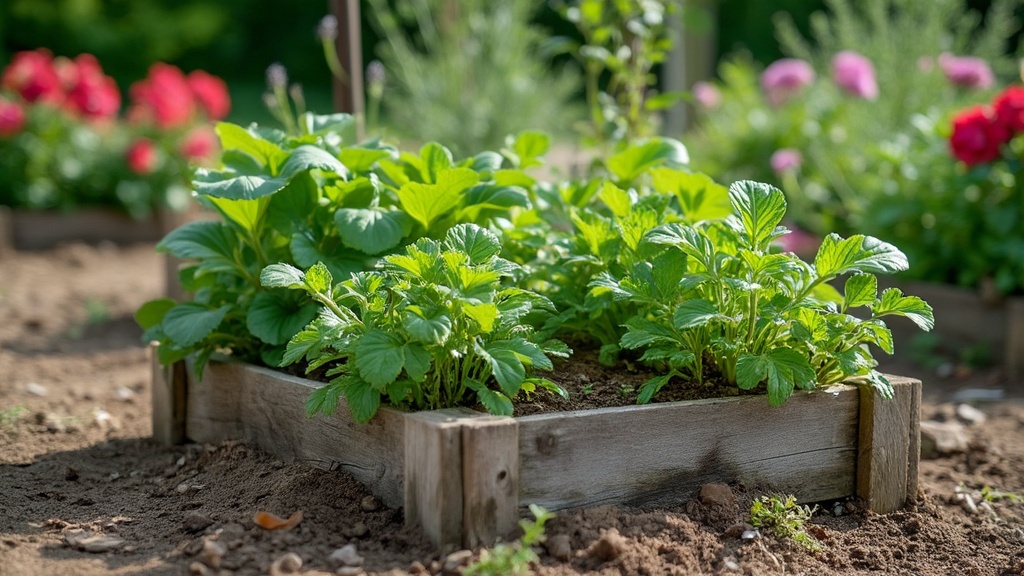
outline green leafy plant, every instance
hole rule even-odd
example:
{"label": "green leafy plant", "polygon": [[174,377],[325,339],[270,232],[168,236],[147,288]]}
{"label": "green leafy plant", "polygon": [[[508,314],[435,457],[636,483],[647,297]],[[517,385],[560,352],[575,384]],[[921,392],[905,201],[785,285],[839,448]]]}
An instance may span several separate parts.
{"label": "green leafy plant", "polygon": [[380,272],[360,272],[335,286],[328,268],[319,262],[304,273],[288,264],[269,265],[260,276],[264,286],[303,290],[324,308],[317,319],[290,340],[282,364],[305,360],[309,371],[329,364],[330,383],[314,392],[306,406],[309,413],[335,411],[340,397],[345,398],[356,421],[366,422],[375,414],[384,396],[392,406],[406,406],[416,409],[436,409],[464,404],[468,391],[492,414],[512,415],[512,397],[542,387],[564,396],[565,392],[550,380],[529,376],[534,369],[552,370],[551,356],[567,356],[569,351],[561,342],[549,341],[541,345],[530,340],[532,329],[519,321],[536,308],[552,309],[550,303],[541,296],[522,289],[503,286],[502,280],[516,273],[519,267],[496,256],[502,247],[496,235],[473,224],[459,224],[448,231],[443,241],[421,239],[400,254],[384,256]]}
{"label": "green leafy plant", "polygon": [[0,429],[9,434],[15,433],[18,421],[19,421],[23,413],[27,411],[27,407],[23,405],[16,405],[6,409],[0,410]]}
{"label": "green leafy plant", "polygon": [[750,512],[751,524],[756,527],[766,529],[780,538],[790,538],[812,551],[820,551],[822,547],[821,543],[805,531],[804,526],[818,508],[798,505],[794,496],[763,496],[753,501]]}
{"label": "green leafy plant", "polygon": [[[710,369],[727,383],[751,390],[765,383],[770,404],[782,404],[796,388],[809,389],[858,378],[878,388],[884,396],[892,396],[891,385],[873,369],[877,365],[866,345],[871,343],[892,354],[892,336],[881,318],[891,315],[905,316],[926,331],[933,327],[932,309],[918,297],[904,296],[898,288],[888,288],[879,295],[874,274],[896,272],[907,268],[906,258],[898,249],[875,238],[857,235],[844,239],[834,234],[826,237],[811,265],[791,253],[775,253],[772,243],[788,231],[779,225],[787,207],[782,191],[767,185],[746,181],[733,184],[728,191],[733,213],[726,220],[663,224],[644,235],[643,243],[669,248],[648,261],[638,262],[621,280],[606,272],[592,282],[592,293],[636,304],[639,313],[625,322],[627,330],[619,342],[623,348],[643,350],[641,359],[662,367],[665,373],[647,381],[640,389],[639,402],[647,402],[676,375],[701,384]],[[842,295],[829,284],[841,276],[847,276]],[[866,308],[866,320],[851,315],[851,310]]]}
{"label": "green leafy plant", "polygon": [[[315,317],[318,308],[295,292],[262,287],[259,275],[268,264],[280,262],[304,269],[320,263],[337,278],[372,269],[378,258],[422,237],[442,237],[456,222],[490,223],[517,207],[529,207],[529,192],[519,185],[533,180],[505,164],[505,158],[497,152],[484,152],[456,163],[450,151],[437,143],[424,144],[417,156],[374,141],[361,145],[346,145],[342,136],[350,130],[354,119],[345,114],[319,116],[307,113],[298,118],[299,136],[289,136],[277,130],[221,123],[216,127],[224,149],[221,169],[199,171],[194,186],[199,200],[219,213],[223,220],[191,222],[169,233],[157,248],[187,262],[178,275],[184,289],[194,294],[190,301],[179,303],[164,298],[145,304],[136,315],[149,341],[160,341],[160,360],[166,364],[196,352],[195,369],[199,374],[214,351],[228,351],[237,358],[278,366],[287,342]],[[529,141],[546,150],[546,139],[524,136],[514,142]]]}
{"label": "green leafy plant", "polygon": [[529,507],[535,520],[520,519],[519,525],[523,531],[522,537],[516,542],[509,544],[500,543],[490,550],[484,549],[476,562],[466,567],[462,573],[466,576],[522,576],[530,573],[530,564],[540,559],[531,547],[543,543],[545,539],[544,530],[545,523],[556,516],[542,507],[532,503]]}
{"label": "green leafy plant", "polygon": [[1006,500],[1012,503],[1017,503],[1024,502],[1024,496],[1018,493],[1001,491],[990,486],[984,486],[981,490],[982,499],[988,502],[994,502],[1000,500]]}

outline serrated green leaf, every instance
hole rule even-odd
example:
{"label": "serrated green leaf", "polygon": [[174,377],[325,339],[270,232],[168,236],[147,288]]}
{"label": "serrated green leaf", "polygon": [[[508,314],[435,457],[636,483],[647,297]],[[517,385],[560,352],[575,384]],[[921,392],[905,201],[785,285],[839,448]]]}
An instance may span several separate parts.
{"label": "serrated green leaf", "polygon": [[628,192],[620,188],[611,182],[606,180],[603,184],[600,191],[600,198],[616,217],[621,218],[626,216],[633,208],[633,199]]}
{"label": "serrated green leaf", "polygon": [[355,346],[355,365],[361,377],[378,391],[383,391],[389,383],[395,380],[403,369],[405,361],[404,353],[405,349],[404,345],[397,337],[380,330],[371,330],[359,338]]}
{"label": "serrated green leaf", "polygon": [[418,383],[424,380],[431,365],[431,356],[429,352],[421,346],[417,344],[410,343],[405,345],[404,355],[405,359],[405,363],[404,367],[409,378]]}
{"label": "serrated green leaf", "polygon": [[422,160],[422,175],[425,183],[431,184],[438,182],[439,176],[443,171],[452,168],[454,160],[451,153],[447,148],[436,142],[429,142],[420,149],[420,156]]}
{"label": "serrated green leaf", "polygon": [[286,366],[292,364],[309,355],[317,355],[325,343],[324,334],[320,327],[314,323],[307,326],[302,330],[295,334],[288,343],[279,366]]}
{"label": "serrated green leaf", "polygon": [[701,264],[706,271],[714,268],[715,246],[709,238],[693,227],[672,223],[659,226],[651,230],[645,237],[645,241],[657,244],[675,246]]}
{"label": "serrated green leaf", "polygon": [[607,163],[609,170],[619,182],[631,182],[651,168],[661,165],[667,165],[677,167],[687,164],[690,160],[684,144],[669,138],[654,138],[643,144],[631,145],[624,150],[610,157]]}
{"label": "serrated green leaf", "polygon": [[335,211],[335,220],[343,242],[350,247],[370,255],[376,255],[398,246],[412,230],[412,220],[403,212],[386,210],[377,208],[365,209],[354,209],[342,208]]}
{"label": "serrated green leaf", "polygon": [[598,360],[601,365],[606,366],[614,366],[618,364],[619,354],[622,348],[616,343],[606,343],[601,346],[599,350]]}
{"label": "serrated green leaf", "polygon": [[553,364],[538,345],[523,338],[519,337],[506,340],[493,342],[488,345],[488,350],[502,348],[510,350],[518,355],[525,365],[533,367],[540,370],[553,370]]}
{"label": "serrated green leaf", "polygon": [[848,278],[845,284],[844,291],[845,303],[847,308],[851,308],[861,306],[868,306],[874,303],[877,298],[877,280],[875,276],[870,274],[854,274]]}
{"label": "serrated green leaf", "polygon": [[319,308],[316,304],[298,302],[293,298],[288,298],[268,291],[264,291],[257,294],[249,306],[246,315],[246,326],[251,334],[265,343],[273,345],[279,345],[287,343],[316,317]]}
{"label": "serrated green leaf", "polygon": [[270,288],[279,288],[302,289],[306,289],[305,275],[302,271],[287,263],[279,263],[269,265],[262,270],[260,276],[260,281],[262,286]]}
{"label": "serrated green leaf", "polygon": [[498,317],[499,311],[496,305],[489,303],[472,304],[468,303],[462,303],[462,309],[464,313],[479,325],[481,332],[486,333],[491,333],[494,328],[495,321]]}
{"label": "serrated green leaf", "polygon": [[307,172],[293,178],[286,186],[266,200],[245,201],[213,200],[223,212],[228,208],[239,209],[235,206],[244,202],[257,203],[251,207],[246,207],[249,214],[243,216],[246,222],[252,222],[242,227],[251,231],[260,219],[265,217],[267,224],[286,237],[307,226],[319,209],[319,188],[313,177]]}
{"label": "serrated green leaf", "polygon": [[705,325],[721,316],[714,304],[708,301],[700,299],[690,299],[682,302],[676,309],[673,315],[673,325],[678,330],[684,330]]}
{"label": "serrated green leaf", "polygon": [[464,192],[479,181],[479,174],[468,168],[453,168],[440,171],[436,184],[428,184],[413,182],[408,182],[399,189],[397,194],[403,208],[408,214],[422,225],[424,229],[428,229],[440,216],[460,206]]}
{"label": "serrated green leaf", "polygon": [[620,344],[623,348],[630,349],[636,349],[660,342],[676,342],[676,334],[670,329],[660,324],[638,317],[632,317],[624,323],[628,331],[620,338]]}
{"label": "serrated green leaf", "polygon": [[354,132],[356,122],[354,117],[350,114],[344,113],[335,113],[323,115],[307,112],[300,116],[299,121],[300,126],[304,129],[304,134],[315,135],[320,135],[330,133],[342,135],[344,139],[355,138],[353,133],[350,137],[349,132]]}
{"label": "serrated green leaf", "polygon": [[858,331],[866,341],[877,346],[890,355],[894,353],[894,344],[891,331],[879,320],[875,321],[870,320],[868,321],[860,322],[857,327]]}
{"label": "serrated green leaf", "polygon": [[323,262],[318,262],[306,271],[304,278],[305,284],[311,291],[330,295],[333,285],[333,278],[331,273],[327,267]]}
{"label": "serrated green leaf", "polygon": [[339,401],[344,392],[344,386],[339,383],[331,383],[320,387],[313,391],[306,400],[305,407],[307,416],[311,417],[320,412],[326,416],[334,414],[337,409]]}
{"label": "serrated green leaf", "polygon": [[653,229],[658,226],[660,218],[658,212],[650,208],[638,206],[631,211],[625,217],[618,219],[619,229],[619,233],[626,246],[632,251],[637,252],[641,242],[645,235]]}
{"label": "serrated green leaf", "polygon": [[850,272],[873,273],[894,273],[908,269],[908,262],[905,255],[894,246],[869,236],[855,235],[845,239],[833,233],[824,238],[815,258],[814,265],[819,277],[827,279]]}
{"label": "serrated green leaf", "polygon": [[161,298],[153,300],[147,301],[135,312],[134,317],[137,324],[146,331],[161,324],[167,312],[176,305],[176,301],[170,298]]}
{"label": "serrated green leaf", "polygon": [[769,402],[773,406],[780,405],[793,394],[794,387],[813,388],[816,382],[816,376],[805,354],[781,346],[763,355],[741,355],[737,361],[736,368],[737,385],[742,389],[751,389],[766,380]]}
{"label": "serrated green leaf", "polygon": [[234,223],[247,232],[252,232],[262,223],[273,196],[266,196],[254,199],[234,199],[211,197],[206,198],[227,220]]}
{"label": "serrated green leaf", "polygon": [[519,161],[519,168],[523,169],[543,164],[543,161],[539,159],[549,150],[551,143],[551,139],[549,135],[545,133],[536,131],[525,131],[518,134],[513,145],[513,150]]}
{"label": "serrated green leaf", "polygon": [[392,156],[392,152],[387,149],[373,149],[358,147],[349,147],[341,150],[339,154],[339,160],[351,171],[357,173],[369,172],[378,161]]}
{"label": "serrated green leaf", "polygon": [[491,366],[492,374],[504,393],[510,398],[514,398],[518,393],[525,379],[526,373],[523,363],[515,352],[502,345],[484,345],[486,353],[485,358]]}
{"label": "serrated green leaf", "polygon": [[335,250],[331,256],[324,254],[316,244],[315,240],[311,233],[301,232],[292,235],[289,244],[289,249],[296,264],[308,268],[322,261],[328,268],[334,278],[347,278],[353,273],[360,272],[372,266],[373,261],[361,253],[342,249]]}
{"label": "serrated green leaf", "polygon": [[302,145],[293,150],[281,169],[281,176],[286,182],[298,174],[314,169],[336,174],[344,179],[348,177],[349,171],[334,155],[316,146],[310,145]]}
{"label": "serrated green leaf", "polygon": [[282,177],[268,177],[252,175],[244,175],[211,181],[202,180],[199,172],[197,172],[197,178],[192,182],[195,192],[200,195],[215,198],[220,198],[230,200],[252,200],[271,195],[284,188],[289,181]]}
{"label": "serrated green leaf", "polygon": [[917,296],[904,296],[901,290],[897,288],[887,288],[882,294],[879,302],[872,307],[872,317],[879,317],[889,315],[903,316],[909,319],[922,330],[929,331],[934,327],[934,317],[932,307]]}
{"label": "serrated green leaf", "polygon": [[686,256],[681,251],[674,249],[669,249],[655,257],[652,261],[652,266],[651,270],[656,287],[661,299],[666,302],[675,297],[679,285],[687,270],[686,265]]}
{"label": "serrated green leaf", "polygon": [[[485,151],[477,154],[468,160],[468,167],[477,172],[491,172],[499,170],[504,162],[504,158],[498,153],[490,151]],[[466,165],[465,161],[462,165]]]}
{"label": "serrated green leaf", "polygon": [[232,307],[227,305],[214,309],[212,309],[203,304],[192,302],[179,304],[167,311],[161,324],[164,332],[177,348],[184,348],[194,345],[207,338],[220,324]]}
{"label": "serrated green leaf", "polygon": [[637,404],[646,404],[650,402],[654,395],[670,381],[672,373],[658,376],[649,379],[642,384],[639,390],[637,400]]}
{"label": "serrated green leaf", "polygon": [[474,379],[467,379],[464,383],[468,388],[476,392],[478,401],[489,413],[502,416],[511,416],[513,413],[513,405],[510,399],[500,392],[492,390],[487,387],[482,383]]}
{"label": "serrated green leaf", "polygon": [[732,212],[727,188],[719,184],[703,173],[690,173],[668,168],[657,168],[651,171],[653,188],[660,192],[673,194],[676,198],[685,221],[691,223],[706,220],[724,219]]}
{"label": "serrated green leaf", "polygon": [[403,325],[409,334],[415,341],[431,345],[443,345],[448,339],[452,331],[452,322],[449,316],[441,314],[427,318],[419,308],[414,306],[408,306],[403,317]]}
{"label": "serrated green leaf", "polygon": [[786,202],[784,194],[778,189],[770,185],[751,181],[739,181],[729,187],[729,198],[739,223],[737,230],[748,244],[750,249],[762,252],[768,251],[770,243],[781,234],[776,230],[786,212]]}
{"label": "serrated green leaf", "polygon": [[212,271],[229,271],[235,269],[234,250],[237,240],[231,229],[221,222],[196,221],[187,223],[173,230],[157,244],[156,251],[167,252],[181,259],[196,259],[200,261],[203,268]]}
{"label": "serrated green leaf", "polygon": [[365,423],[372,419],[381,404],[381,391],[373,385],[354,374],[348,374],[343,378],[344,394],[351,414],[356,422]]}
{"label": "serrated green leaf", "polygon": [[501,244],[499,239],[490,231],[470,223],[465,223],[454,226],[447,232],[444,241],[445,249],[461,252],[467,255],[471,264],[477,265],[487,261],[501,251]]}
{"label": "serrated green leaf", "polygon": [[248,155],[258,162],[272,174],[277,174],[278,169],[288,156],[287,152],[275,144],[262,138],[235,124],[221,122],[216,125],[215,130],[221,142],[221,148],[225,151],[236,150]]}

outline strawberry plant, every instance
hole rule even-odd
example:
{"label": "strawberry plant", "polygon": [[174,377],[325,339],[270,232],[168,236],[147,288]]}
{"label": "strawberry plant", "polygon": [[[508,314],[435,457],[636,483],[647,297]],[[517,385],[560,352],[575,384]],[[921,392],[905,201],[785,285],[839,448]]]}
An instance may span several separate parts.
{"label": "strawberry plant", "polygon": [[534,309],[552,309],[549,301],[533,292],[504,285],[502,281],[519,271],[516,265],[497,256],[502,247],[496,235],[474,224],[461,224],[449,229],[442,242],[423,238],[400,253],[385,256],[378,271],[353,273],[350,278],[335,285],[328,267],[319,262],[304,272],[288,264],[273,264],[262,270],[261,281],[266,287],[301,290],[322,306],[319,316],[289,341],[282,365],[306,360],[308,372],[327,365],[330,382],[312,394],[307,404],[308,413],[333,413],[343,395],[356,421],[365,422],[374,415],[384,397],[391,405],[422,409],[434,409],[464,404],[469,393],[492,414],[512,415],[512,397],[543,387],[565,396],[565,392],[549,380],[529,376],[533,369],[551,370],[550,356],[568,356],[569,350],[557,340],[538,344],[531,340],[532,329],[519,321]]}
{"label": "strawberry plant", "polygon": [[[260,273],[268,265],[279,261],[304,269],[320,263],[335,277],[346,278],[352,273],[372,269],[378,258],[422,237],[440,238],[459,221],[487,225],[516,207],[527,207],[531,200],[522,185],[531,180],[497,152],[487,152],[456,162],[446,147],[429,142],[415,155],[375,142],[347,146],[343,138],[351,130],[353,119],[345,114],[318,116],[306,113],[298,119],[299,134],[290,136],[275,130],[222,123],[216,126],[224,151],[220,169],[199,171],[194,185],[198,199],[221,215],[221,221],[192,222],[174,230],[157,247],[190,263],[179,272],[183,287],[194,294],[193,300],[179,304],[165,298],[148,303],[136,315],[149,340],[159,340],[161,360],[166,363],[197,353],[196,371],[200,373],[213,351],[230,351],[234,356],[275,366],[282,360],[286,343],[317,315],[317,307],[289,290],[261,286]],[[512,146],[517,163],[531,163],[546,149],[547,139],[524,137]]]}
{"label": "strawberry plant", "polygon": [[[844,239],[833,233],[825,238],[812,265],[792,254],[772,252],[772,242],[788,232],[780,223],[787,207],[781,190],[754,182],[738,182],[728,190],[733,212],[726,220],[663,224],[646,233],[641,243],[670,248],[651,259],[634,264],[621,279],[605,272],[591,283],[592,293],[635,304],[639,312],[625,322],[626,330],[620,341],[622,348],[643,350],[642,359],[661,366],[665,373],[647,381],[640,390],[639,402],[647,402],[675,376],[701,383],[710,370],[741,389],[753,389],[765,383],[770,404],[782,404],[796,388],[807,389],[858,378],[878,388],[885,397],[893,393],[888,381],[874,370],[876,364],[866,345],[871,343],[892,354],[892,335],[881,318],[892,315],[905,316],[926,331],[933,327],[932,309],[920,299],[890,287],[879,295],[874,274],[896,272],[907,269],[907,258],[895,247],[871,237],[857,235]],[[830,283],[841,276],[847,276],[842,295]],[[851,310],[865,308],[864,319],[851,315]]]}

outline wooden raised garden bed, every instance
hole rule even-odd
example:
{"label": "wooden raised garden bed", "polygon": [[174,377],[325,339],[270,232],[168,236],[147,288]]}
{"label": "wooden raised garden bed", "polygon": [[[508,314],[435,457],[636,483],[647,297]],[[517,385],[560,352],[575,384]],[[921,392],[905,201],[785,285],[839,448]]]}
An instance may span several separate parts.
{"label": "wooden raised garden bed", "polygon": [[[997,301],[986,300],[979,292],[954,286],[900,280],[886,283],[900,288],[904,293],[919,296],[931,305],[935,311],[935,326],[932,332],[938,336],[940,347],[957,350],[970,346],[986,346],[991,354],[992,360],[1002,367],[1010,377],[1018,380],[1024,376],[1024,297],[1010,297]],[[898,353],[903,354],[914,339],[923,333],[906,318],[893,317],[885,319],[887,326],[892,330]]]}
{"label": "wooden raised garden bed", "polygon": [[800,501],[809,502],[860,496],[877,513],[894,511],[917,496],[921,381],[895,377],[895,399],[883,401],[871,390],[849,386],[797,393],[781,407],[769,408],[764,397],[750,396],[545,414],[513,418],[497,417],[462,408],[408,414],[385,407],[368,424],[355,424],[343,403],[332,417],[305,417],[305,398],[318,383],[242,363],[210,363],[200,383],[183,362],[168,368],[153,361],[153,436],[164,443],[246,441],[282,459],[304,461],[316,467],[343,470],[362,482],[389,507],[404,507],[406,523],[419,525],[440,548],[489,544],[513,530],[524,506],[535,503],[552,510],[607,504],[669,507],[693,495],[705,482],[736,481],[794,494]]}
{"label": "wooden raised garden bed", "polygon": [[44,211],[12,210],[0,205],[0,250],[41,250],[53,248],[62,243],[72,242],[128,244],[159,241],[169,231],[184,221],[184,216],[176,213],[157,213],[147,219],[135,219],[118,211],[95,208],[87,208],[67,213]]}

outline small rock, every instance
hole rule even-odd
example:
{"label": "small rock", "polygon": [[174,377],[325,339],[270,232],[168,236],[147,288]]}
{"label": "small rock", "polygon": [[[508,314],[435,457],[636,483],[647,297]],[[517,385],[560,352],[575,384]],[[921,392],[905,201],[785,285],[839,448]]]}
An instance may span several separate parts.
{"label": "small rock", "polygon": [[362,566],[364,562],[364,558],[359,555],[355,544],[348,544],[336,550],[328,557],[330,561],[335,564],[339,564],[343,566]]}
{"label": "small rock", "polygon": [[66,543],[72,547],[86,552],[95,553],[102,553],[111,552],[124,546],[124,540],[120,538],[100,533],[94,533],[79,529],[74,529],[64,533],[64,538]]}
{"label": "small rock", "polygon": [[964,510],[970,514],[976,514],[978,509],[976,504],[974,500],[970,494],[957,494],[956,496],[961,505]]}
{"label": "small rock", "polygon": [[120,429],[120,422],[104,409],[100,408],[95,411],[94,416],[94,424],[102,430],[113,431]]}
{"label": "small rock", "polygon": [[202,531],[213,524],[214,520],[204,515],[197,512],[191,512],[185,516],[183,524],[186,531],[192,533],[197,533]]}
{"label": "small rock", "polygon": [[209,536],[203,539],[203,551],[204,563],[214,569],[219,569],[223,558],[227,552],[225,545],[214,538]]}
{"label": "small rock", "polygon": [[992,520],[997,521],[1000,519],[999,515],[992,505],[987,501],[982,500],[978,505],[978,509],[983,511],[987,513]]}
{"label": "small rock", "polygon": [[956,418],[967,426],[979,425],[985,422],[986,418],[985,413],[969,404],[959,404],[956,408]]}
{"label": "small rock", "polygon": [[[364,569],[360,566],[344,566],[339,568],[334,572],[338,576],[358,576],[365,573]],[[310,573],[306,573],[307,575]]]}
{"label": "small rock", "polygon": [[844,505],[840,502],[836,502],[833,508],[833,515],[837,517],[842,516],[844,512]]}
{"label": "small rock", "polygon": [[355,538],[362,538],[367,535],[369,531],[367,526],[362,522],[357,522],[350,530],[351,536]]}
{"label": "small rock", "polygon": [[380,508],[380,504],[378,500],[372,495],[368,495],[362,499],[360,504],[361,508],[364,512],[372,512],[377,510]]}
{"label": "small rock", "polygon": [[195,561],[190,564],[189,569],[190,574],[198,576],[217,576],[217,572],[199,561]]}
{"label": "small rock", "polygon": [[921,434],[921,457],[925,459],[933,459],[943,455],[964,452],[968,446],[968,439],[963,425],[958,422],[946,422],[922,421],[920,426]]}
{"label": "small rock", "polygon": [[736,507],[737,505],[736,499],[729,486],[723,483],[710,483],[702,486],[699,493],[699,498],[702,504],[709,507],[723,508]]}
{"label": "small rock", "polygon": [[296,553],[290,552],[280,557],[273,562],[269,571],[271,576],[280,576],[288,574],[297,574],[301,569],[303,562],[300,556]]}
{"label": "small rock", "polygon": [[48,389],[40,384],[33,382],[25,384],[24,388],[26,393],[30,395],[40,397],[44,397],[48,395]]}
{"label": "small rock", "polygon": [[447,573],[451,573],[468,564],[474,555],[471,550],[460,550],[450,554],[444,559],[442,567],[443,571]]}
{"label": "small rock", "polygon": [[548,538],[545,542],[544,545],[549,555],[560,561],[564,562],[570,560],[572,556],[572,550],[569,534],[558,534]]}
{"label": "small rock", "polygon": [[1013,534],[1017,541],[1024,543],[1024,530],[1019,527],[1018,527],[1014,529]]}
{"label": "small rock", "polygon": [[742,533],[740,537],[743,540],[752,540],[756,539],[760,537],[760,532],[756,528],[752,530],[747,530]]}
{"label": "small rock", "polygon": [[416,575],[426,573],[427,569],[425,565],[419,561],[413,561],[410,565],[408,571],[411,575]]}
{"label": "small rock", "polygon": [[590,554],[601,562],[608,562],[617,559],[624,551],[626,544],[626,539],[620,535],[617,529],[612,528],[602,533],[599,539],[595,542],[590,551]]}
{"label": "small rock", "polygon": [[752,525],[745,523],[739,523],[731,526],[724,531],[724,536],[728,538],[741,538],[743,534],[754,529]]}
{"label": "small rock", "polygon": [[48,413],[44,415],[41,425],[42,424],[49,433],[56,433],[65,432],[66,426],[61,417],[54,413]]}
{"label": "small rock", "polygon": [[64,479],[67,481],[76,481],[80,478],[78,471],[74,468],[70,466],[66,468]]}
{"label": "small rock", "polygon": [[186,456],[182,455],[175,463],[176,467],[181,467],[185,465],[186,461]]}
{"label": "small rock", "polygon": [[730,556],[723,559],[723,567],[728,570],[736,571],[740,570],[740,565],[734,557]]}
{"label": "small rock", "polygon": [[115,396],[119,401],[129,403],[133,402],[136,394],[133,390],[127,387],[122,386],[115,389]]}

